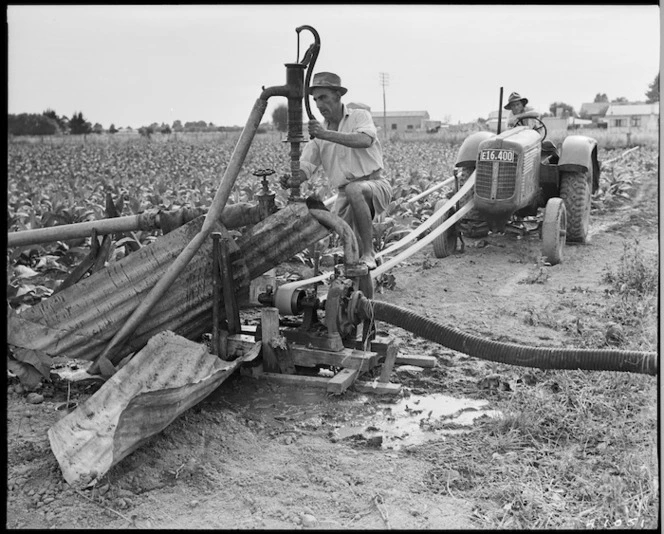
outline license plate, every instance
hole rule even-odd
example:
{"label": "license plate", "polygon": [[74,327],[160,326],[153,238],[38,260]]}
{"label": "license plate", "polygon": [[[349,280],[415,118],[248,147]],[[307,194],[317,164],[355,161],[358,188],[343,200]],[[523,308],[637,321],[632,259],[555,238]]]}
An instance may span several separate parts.
{"label": "license plate", "polygon": [[513,150],[495,149],[486,149],[480,151],[479,158],[480,161],[489,161],[508,162],[513,163],[515,160],[515,153]]}

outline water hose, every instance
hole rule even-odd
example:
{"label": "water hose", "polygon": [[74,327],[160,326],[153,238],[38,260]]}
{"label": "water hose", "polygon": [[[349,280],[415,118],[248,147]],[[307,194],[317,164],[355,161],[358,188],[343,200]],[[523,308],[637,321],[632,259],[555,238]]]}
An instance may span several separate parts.
{"label": "water hose", "polygon": [[357,314],[360,319],[386,322],[451,349],[471,356],[491,361],[513,365],[543,369],[556,369],[629,372],[653,375],[658,375],[658,356],[656,352],[646,352],[612,349],[592,349],[537,347],[487,340],[438,323],[395,305],[379,301],[374,301],[362,296],[358,302]]}
{"label": "water hose", "polygon": [[463,186],[422,224],[405,236],[385,249],[376,254],[377,257],[381,257],[394,251],[413,241],[413,240],[432,226],[456,205],[465,195],[471,191],[475,183],[475,174],[473,173]]}

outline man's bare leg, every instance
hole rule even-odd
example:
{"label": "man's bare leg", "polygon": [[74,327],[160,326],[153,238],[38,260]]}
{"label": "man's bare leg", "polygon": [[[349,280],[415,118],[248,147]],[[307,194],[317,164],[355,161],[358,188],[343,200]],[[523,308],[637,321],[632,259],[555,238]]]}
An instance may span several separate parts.
{"label": "man's bare leg", "polygon": [[366,263],[370,270],[376,268],[375,253],[373,247],[373,229],[372,222],[373,220],[370,207],[371,197],[371,189],[361,182],[352,182],[346,186],[346,193],[354,218],[357,229],[357,233],[360,256],[360,262]]}

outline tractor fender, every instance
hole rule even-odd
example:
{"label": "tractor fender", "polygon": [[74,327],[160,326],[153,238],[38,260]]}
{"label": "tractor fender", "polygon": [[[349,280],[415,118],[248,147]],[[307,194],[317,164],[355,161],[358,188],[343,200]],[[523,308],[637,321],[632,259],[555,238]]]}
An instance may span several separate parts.
{"label": "tractor fender", "polygon": [[591,178],[592,188],[593,193],[598,189],[599,185],[600,166],[597,157],[597,141],[590,137],[579,135],[573,135],[565,138],[562,144],[560,158],[558,164],[558,170],[563,171],[587,172]]}
{"label": "tractor fender", "polygon": [[482,131],[480,132],[476,132],[468,136],[463,142],[458,152],[457,157],[454,165],[458,167],[473,166],[476,164],[479,144],[483,141],[496,135],[496,134],[486,131]]}

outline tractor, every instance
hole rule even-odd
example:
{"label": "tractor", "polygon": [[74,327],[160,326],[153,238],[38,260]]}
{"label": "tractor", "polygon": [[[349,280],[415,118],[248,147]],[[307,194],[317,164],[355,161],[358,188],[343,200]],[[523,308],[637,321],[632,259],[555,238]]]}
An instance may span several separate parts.
{"label": "tractor", "polygon": [[[546,126],[539,118],[527,118],[534,125],[526,126],[521,119],[512,128],[500,133],[500,116],[498,132],[477,132],[466,138],[459,149],[455,163],[455,186],[457,191],[474,174],[474,188],[460,200],[456,209],[473,200],[474,205],[464,218],[439,236],[433,241],[434,255],[440,259],[456,251],[457,238],[464,236],[477,237],[493,232],[504,232],[507,224],[521,218],[538,215],[538,210],[544,207],[544,215],[538,227],[542,241],[542,255],[548,264],[555,265],[562,261],[565,242],[587,244],[591,203],[591,196],[599,187],[600,168],[597,156],[597,140],[586,136],[574,135],[565,138],[559,153],[553,142],[546,140],[547,132]],[[446,202],[442,200],[436,204],[436,210]]]}

